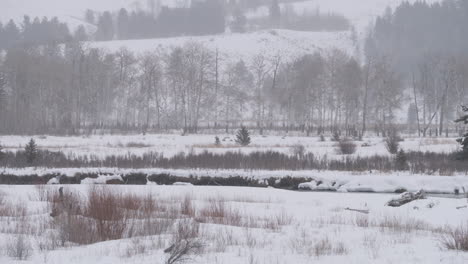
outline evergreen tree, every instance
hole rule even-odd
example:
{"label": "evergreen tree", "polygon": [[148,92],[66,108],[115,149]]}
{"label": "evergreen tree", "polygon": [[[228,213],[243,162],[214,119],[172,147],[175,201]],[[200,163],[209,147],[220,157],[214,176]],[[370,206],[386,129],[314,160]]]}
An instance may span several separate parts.
{"label": "evergreen tree", "polygon": [[106,41],[111,40],[114,38],[114,25],[112,16],[110,12],[106,11],[99,18],[98,24],[98,28],[96,34],[96,40],[102,41]]}
{"label": "evergreen tree", "polygon": [[339,132],[336,130],[335,129],[335,133],[334,131],[332,138],[332,141],[339,142],[341,140]]}
{"label": "evergreen tree", "polygon": [[248,146],[251,142],[250,134],[246,127],[244,126],[242,126],[241,129],[238,130],[236,137],[236,143],[240,144],[242,146]]}
{"label": "evergreen tree", "polygon": [[0,143],[0,162],[2,160],[4,156],[3,149],[2,145]]}
{"label": "evergreen tree", "polygon": [[123,39],[128,39],[129,37],[129,16],[127,10],[124,8],[122,8],[119,12],[117,19],[117,38],[122,40]]}
{"label": "evergreen tree", "polygon": [[38,154],[37,147],[36,143],[35,143],[34,139],[31,138],[31,139],[25,148],[25,154],[27,163],[32,164],[36,159]]}
{"label": "evergreen tree", "polygon": [[0,21],[0,49],[3,49],[4,47],[4,30],[3,25]]}
{"label": "evergreen tree", "polygon": [[401,171],[403,170],[407,170],[408,168],[407,156],[403,149],[400,149],[400,150],[397,154],[395,158],[395,163],[396,169]]}
{"label": "evergreen tree", "polygon": [[89,40],[86,31],[85,27],[82,25],[80,25],[76,30],[74,33],[74,40],[77,41],[87,41]]}
{"label": "evergreen tree", "polygon": [[95,24],[95,16],[94,11],[93,11],[89,9],[87,9],[85,13],[85,21],[90,24]]}
{"label": "evergreen tree", "polygon": [[[467,159],[468,157],[468,133],[465,133],[462,137],[458,138],[457,141],[462,147],[462,151],[459,153],[458,158],[461,159]],[[464,125],[468,124],[468,114],[465,114],[465,115],[454,121],[457,123],[461,123],[462,121]],[[462,108],[463,112],[468,113],[468,107],[464,106],[462,106]]]}
{"label": "evergreen tree", "polygon": [[0,112],[5,111],[6,101],[7,103],[6,98],[7,94],[6,89],[6,77],[4,73],[2,72],[0,72]]}
{"label": "evergreen tree", "polygon": [[6,114],[8,109],[7,108],[8,99],[7,101],[6,83],[6,77],[4,73],[0,72],[0,132],[4,132],[6,126],[5,125]]}
{"label": "evergreen tree", "polygon": [[20,30],[17,26],[13,20],[10,20],[8,24],[5,26],[3,34],[4,36],[4,48],[8,49],[12,47],[19,42],[20,38]]}
{"label": "evergreen tree", "polygon": [[281,17],[281,10],[279,5],[278,0],[272,0],[271,6],[270,6],[269,10],[269,14],[270,18],[274,23],[278,23]]}
{"label": "evergreen tree", "polygon": [[389,136],[387,137],[385,141],[385,145],[387,149],[390,154],[396,154],[398,153],[399,145],[399,137],[396,131],[395,130],[390,132],[389,131]]}

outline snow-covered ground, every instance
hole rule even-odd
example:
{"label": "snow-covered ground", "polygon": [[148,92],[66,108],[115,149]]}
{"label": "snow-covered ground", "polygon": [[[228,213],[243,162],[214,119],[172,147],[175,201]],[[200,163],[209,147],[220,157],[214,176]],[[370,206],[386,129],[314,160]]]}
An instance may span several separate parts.
{"label": "snow-covered ground", "polygon": [[[272,189],[202,187],[182,186],[111,186],[110,190],[120,194],[127,193],[145,197],[149,192],[159,205],[171,207],[175,216],[182,204],[191,204],[191,217],[198,219],[215,205],[221,206],[228,216],[223,216],[227,222],[210,220],[199,224],[198,238],[204,245],[204,251],[198,256],[191,256],[190,263],[228,264],[247,263],[360,263],[425,263],[465,264],[468,260],[468,253],[447,250],[442,247],[441,241],[447,230],[467,223],[467,209],[456,209],[468,205],[466,200],[434,198],[416,201],[398,208],[386,207],[385,203],[396,195],[368,194],[321,193],[294,192]],[[20,207],[24,214],[9,213],[16,216],[0,216],[0,263],[18,263],[10,256],[18,241],[18,227],[29,227],[23,236],[31,251],[28,260],[19,263],[62,263],[65,259],[68,264],[101,263],[120,263],[163,264],[169,255],[163,252],[169,245],[175,231],[173,227],[160,235],[132,237],[82,246],[69,244],[65,247],[49,246],[53,239],[49,234],[58,226],[49,215],[52,206],[44,200],[46,191],[57,192],[58,186],[51,186],[46,189],[30,186],[2,186],[0,190],[4,203]],[[64,193],[76,193],[86,198],[89,186],[65,186]],[[345,209],[369,210],[369,215]],[[175,225],[175,219],[169,217],[169,226]]]}
{"label": "snow-covered ground", "polygon": [[[32,167],[23,169],[11,168],[5,168],[0,170],[0,174],[8,175],[25,176],[36,175],[41,177],[47,175],[58,175],[62,176],[73,177],[79,173],[100,175],[97,179],[85,179],[80,184],[104,184],[108,181],[114,179],[118,179],[122,180],[123,176],[134,174],[155,175],[168,175],[187,178],[194,177],[238,177],[261,180],[267,185],[269,177],[279,179],[286,177],[313,179],[311,181],[302,183],[298,186],[300,190],[311,191],[318,191],[339,192],[343,193],[350,192],[396,193],[405,190],[413,192],[423,190],[427,193],[432,194],[460,195],[461,196],[468,194],[468,177],[463,174],[459,174],[448,177],[443,176],[416,174],[412,174],[408,172],[357,172],[335,171],[321,171],[311,170],[297,171],[237,170],[188,169],[130,169],[108,168],[51,168]],[[58,184],[58,179],[53,177],[48,184]],[[154,184],[150,182],[147,184]]]}
{"label": "snow-covered ground", "polygon": [[[214,153],[238,152],[249,153],[256,151],[275,151],[292,155],[294,151],[294,146],[301,145],[305,147],[305,152],[313,153],[317,158],[340,159],[347,157],[355,158],[375,155],[390,156],[386,149],[384,139],[375,137],[366,138],[358,143],[356,154],[344,155],[338,154],[336,144],[327,137],[323,143],[319,137],[275,136],[252,136],[252,145],[245,147],[241,147],[235,143],[233,135],[219,135],[222,145],[217,147],[214,143],[214,135],[194,135],[182,136],[175,134],[148,134],[146,135],[99,135],[75,137],[41,136],[33,137],[41,150],[60,151],[74,156],[91,155],[103,158],[109,155],[125,155],[129,154],[140,155],[150,152],[157,152],[168,158],[180,153],[201,153],[206,151]],[[263,180],[272,177],[277,178],[290,177],[315,179],[310,183],[304,183],[300,187],[305,190],[310,190],[348,192],[369,192],[390,193],[402,190],[416,191],[422,189],[430,193],[461,194],[468,193],[468,177],[463,173],[452,173],[451,177],[431,175],[417,175],[406,172],[387,172],[371,171],[361,172],[315,171],[311,170],[297,171],[227,170],[193,169],[162,169],[158,168],[144,169],[92,168],[69,168],[63,169],[38,167],[22,169],[10,168],[1,169],[0,173],[8,175],[46,175],[57,174],[72,177],[79,173],[90,174],[123,176],[136,173],[142,173],[147,175],[164,174],[180,177],[201,177],[205,176],[214,177],[239,177]],[[417,138],[407,137],[399,146],[406,151],[427,151],[448,153],[457,150],[458,146],[454,138]],[[24,149],[25,144],[29,141],[29,137],[21,136],[1,136],[0,143],[6,151],[16,151]],[[100,180],[105,182],[110,178]]]}
{"label": "snow-covered ground", "polygon": [[[129,153],[139,155],[149,152],[159,152],[168,158],[181,152],[187,153],[191,152],[198,153],[205,151],[216,153],[235,152],[240,151],[244,153],[249,153],[255,151],[276,151],[292,155],[292,147],[299,144],[305,147],[306,152],[310,152],[319,157],[327,156],[327,158],[341,158],[344,156],[337,154],[336,142],[331,141],[327,136],[326,141],[321,142],[319,137],[281,136],[252,136],[252,144],[246,147],[240,147],[234,141],[235,135],[218,135],[221,140],[222,146],[215,146],[215,135],[193,135],[183,136],[176,134],[151,134],[143,135],[102,135],[61,137],[55,136],[33,136],[39,148],[54,151],[61,151],[68,154],[83,155],[95,155],[99,157],[110,155],[125,155]],[[458,149],[458,145],[454,138],[407,138],[399,145],[406,151],[425,151],[449,153]],[[351,156],[363,157],[375,155],[390,155],[386,149],[383,138],[371,137],[355,143],[358,145],[356,153]],[[0,136],[0,143],[5,150],[12,151],[23,149],[31,137],[21,136]]]}
{"label": "snow-covered ground", "polygon": [[300,56],[317,52],[323,54],[335,48],[353,54],[354,50],[352,40],[349,32],[305,32],[286,30],[276,30],[265,30],[241,34],[237,33],[210,36],[165,38],[141,40],[132,40],[97,42],[93,42],[87,43],[88,46],[102,49],[112,52],[125,48],[137,54],[141,54],[146,52],[163,51],[167,52],[172,48],[179,47],[191,42],[201,43],[205,47],[213,51],[218,49],[224,60],[235,61],[242,59],[249,63],[255,55],[262,54],[269,58],[280,55],[283,61],[289,62]]}

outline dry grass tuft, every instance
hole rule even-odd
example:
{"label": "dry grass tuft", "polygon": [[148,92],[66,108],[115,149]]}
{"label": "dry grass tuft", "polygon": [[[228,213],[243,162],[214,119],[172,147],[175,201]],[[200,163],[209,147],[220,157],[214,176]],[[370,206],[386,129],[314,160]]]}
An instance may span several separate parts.
{"label": "dry grass tuft", "polygon": [[445,235],[442,235],[441,240],[442,247],[449,250],[468,251],[468,223],[455,228],[449,228]]}

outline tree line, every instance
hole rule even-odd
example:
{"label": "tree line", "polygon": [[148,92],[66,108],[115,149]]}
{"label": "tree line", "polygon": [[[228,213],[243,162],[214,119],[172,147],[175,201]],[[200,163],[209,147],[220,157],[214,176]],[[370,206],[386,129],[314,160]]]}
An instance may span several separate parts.
{"label": "tree line", "polygon": [[437,124],[436,133],[441,134],[456,117],[458,107],[466,102],[466,88],[468,81],[468,53],[466,48],[468,44],[468,1],[460,0],[446,0],[440,3],[429,4],[420,0],[413,4],[405,2],[398,6],[395,10],[387,9],[384,15],[378,18],[366,41],[366,63],[371,66],[378,57],[386,57],[401,76],[405,83],[411,102],[409,117],[418,129],[419,134],[427,135],[431,125]]}
{"label": "tree line", "polygon": [[[0,50],[4,49],[8,49],[19,45],[24,46],[30,46],[47,44],[52,43],[62,43],[70,41],[74,38],[73,37],[69,30],[68,26],[64,23],[61,22],[55,17],[49,20],[47,17],[41,19],[37,17],[32,19],[28,16],[24,16],[23,22],[18,26],[12,19],[4,26],[0,21]],[[87,32],[80,32],[85,29],[83,28],[76,32],[78,37],[80,33],[85,34]],[[84,40],[82,37],[77,40]]]}
{"label": "tree line", "polygon": [[63,45],[46,45],[34,48],[17,48],[8,50],[0,65],[0,97],[2,110],[0,115],[1,133],[76,133],[88,128],[115,128],[144,131],[148,129],[182,129],[187,132],[196,132],[201,127],[218,127],[227,130],[245,125],[263,130],[275,127],[300,127],[309,134],[314,130],[320,134],[326,128],[334,131],[340,129],[351,135],[363,134],[371,126],[382,132],[387,131],[395,120],[393,114],[401,105],[404,94],[403,83],[400,76],[384,57],[362,66],[354,57],[336,49],[325,52],[305,55],[290,62],[280,54],[270,56],[260,53],[247,60],[235,60],[216,50],[211,50],[196,42],[189,42],[168,51],[157,50],[137,55],[125,49],[112,53],[73,42]]}
{"label": "tree line", "polygon": [[[216,50],[211,50],[196,42],[189,42],[166,51],[158,50],[137,55],[123,48],[114,53],[90,47],[77,41],[70,41],[60,45],[53,41],[38,46],[15,45],[3,54],[0,61],[0,133],[79,133],[86,129],[105,128],[145,131],[149,129],[181,129],[187,132],[197,132],[200,128],[213,127],[229,130],[244,125],[263,131],[280,127],[285,129],[298,128],[307,133],[342,130],[348,135],[361,136],[371,129],[384,135],[398,122],[396,114],[409,104],[408,117],[409,128],[423,135],[444,133],[455,118],[457,108],[466,98],[466,86],[468,75],[468,57],[460,47],[465,35],[457,37],[451,32],[445,46],[437,44],[449,28],[462,33],[467,24],[448,23],[455,17],[459,20],[468,17],[468,9],[464,1],[447,2],[440,4],[404,3],[394,11],[388,10],[376,23],[366,39],[364,56],[357,58],[336,49],[302,56],[292,61],[280,54],[270,56],[262,53],[253,56],[247,60],[235,60]],[[441,30],[428,30],[425,26],[431,14],[436,14],[443,25],[438,25]],[[26,23],[19,31],[22,39],[28,39],[27,29],[42,22]],[[425,37],[417,42],[412,37]],[[419,50],[417,44],[427,43]],[[5,28],[15,28],[9,23]],[[409,18],[417,14],[414,20]]]}
{"label": "tree line", "polygon": [[114,14],[109,11],[98,14],[90,10],[86,12],[85,19],[89,23],[97,26],[97,30],[94,35],[95,39],[99,41],[118,39],[122,40],[129,39],[155,38],[160,37],[168,37],[188,35],[207,35],[224,33],[226,24],[225,18],[224,5],[218,0],[208,0],[203,2],[197,1],[193,1],[189,7],[180,7],[176,8],[162,7],[158,10],[150,5],[148,10],[139,10],[129,11],[123,8]]}

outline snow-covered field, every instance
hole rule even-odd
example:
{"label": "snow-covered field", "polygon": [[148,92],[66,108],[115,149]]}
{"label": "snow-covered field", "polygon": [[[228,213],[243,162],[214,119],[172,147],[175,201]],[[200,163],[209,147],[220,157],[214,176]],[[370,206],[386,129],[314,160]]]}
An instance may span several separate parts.
{"label": "snow-covered field", "polygon": [[[276,151],[292,155],[292,147],[299,144],[305,147],[306,152],[310,152],[319,157],[327,156],[327,158],[340,158],[344,156],[337,153],[336,142],[331,141],[329,137],[325,137],[326,141],[321,142],[319,137],[279,136],[252,136],[252,144],[246,147],[240,147],[234,141],[235,135],[218,135],[221,140],[222,146],[215,146],[215,135],[193,135],[183,136],[175,134],[151,134],[143,135],[101,135],[60,137],[56,136],[33,136],[39,148],[54,151],[61,151],[68,154],[83,155],[95,155],[99,157],[110,155],[124,155],[128,153],[140,155],[151,151],[161,153],[168,158],[181,152],[190,153],[188,152],[199,153],[206,151],[216,153],[235,152],[240,151],[244,153],[249,153],[255,151]],[[399,145],[406,151],[425,151],[449,153],[457,150],[459,146],[454,138],[407,138]],[[355,143],[358,144],[356,153],[351,156],[390,155],[386,149],[383,137],[371,137]],[[12,151],[23,149],[31,137],[21,136],[0,136],[0,143],[5,150]]]}
{"label": "snow-covered field", "polygon": [[[145,135],[99,135],[76,137],[38,136],[34,137],[39,149],[63,152],[68,155],[78,156],[91,155],[102,158],[111,155],[141,155],[151,152],[157,152],[166,157],[171,157],[179,153],[201,153],[206,151],[220,154],[228,152],[241,152],[247,154],[256,151],[275,151],[289,155],[294,155],[294,146],[303,145],[306,153],[312,153],[319,158],[336,159],[364,157],[375,155],[391,156],[386,149],[384,139],[376,137],[372,137],[356,142],[358,146],[355,154],[349,155],[342,155],[338,153],[336,143],[325,137],[326,141],[322,142],[319,137],[281,136],[252,136],[252,144],[246,147],[241,147],[235,143],[233,135],[220,135],[221,146],[214,145],[214,135],[194,135],[182,136],[175,134],[149,134]],[[428,193],[461,194],[468,193],[468,178],[463,172],[452,172],[450,177],[440,175],[435,171],[434,175],[422,174],[413,174],[409,172],[396,172],[368,171],[360,172],[304,170],[300,171],[232,170],[196,169],[192,168],[182,169],[163,169],[159,168],[141,169],[95,168],[52,168],[32,167],[23,169],[13,168],[3,168],[0,172],[5,175],[36,175],[40,176],[57,174],[72,177],[78,174],[113,175],[119,177],[132,174],[159,175],[163,174],[179,177],[239,177],[260,180],[265,180],[273,177],[278,179],[286,177],[314,179],[309,183],[302,184],[298,187],[305,190],[322,191],[394,193],[400,190],[416,191],[423,189]],[[409,137],[400,143],[400,147],[406,151],[420,151],[443,152],[448,153],[457,150],[458,146],[454,138],[415,138]],[[1,136],[0,143],[6,151],[14,151],[23,150],[30,137],[23,136]],[[104,177],[93,181],[104,183],[111,178]]]}
{"label": "snow-covered field", "polygon": [[[31,167],[22,169],[12,168],[3,168],[0,173],[7,175],[25,176],[36,175],[42,177],[46,175],[59,175],[69,177],[73,177],[79,173],[101,175],[97,178],[83,180],[81,184],[104,184],[108,181],[114,179],[122,180],[124,176],[133,174],[156,175],[168,175],[185,178],[196,177],[219,177],[223,178],[238,177],[261,180],[266,186],[268,178],[280,179],[286,177],[311,179],[311,181],[299,184],[298,189],[308,191],[323,191],[345,193],[351,192],[358,193],[366,192],[373,193],[396,193],[404,190],[415,192],[421,189],[430,194],[458,195],[462,196],[468,194],[468,177],[464,175],[444,176],[413,174],[406,172],[357,172],[335,171],[321,171],[309,170],[299,171],[235,170],[189,169],[130,169],[108,168],[51,168]],[[50,179],[49,184],[59,183],[57,177]],[[149,181],[148,185],[155,184]]]}
{"label": "snow-covered field", "polygon": [[[65,260],[69,264],[96,263],[165,263],[169,254],[162,252],[171,245],[175,234],[182,232],[175,229],[181,217],[196,219],[201,224],[185,221],[189,227],[198,226],[198,233],[191,238],[201,242],[204,250],[198,255],[190,256],[190,263],[259,263],[425,263],[438,263],[463,264],[468,262],[468,253],[445,250],[441,242],[448,229],[467,224],[467,209],[456,209],[467,205],[466,199],[430,198],[413,202],[398,208],[386,207],[385,203],[396,195],[369,194],[317,193],[294,192],[272,189],[234,188],[228,187],[156,186],[108,186],[109,190],[121,194],[131,194],[145,198],[151,192],[153,200],[161,211],[170,209],[172,213],[166,216],[168,230],[152,235],[140,235],[129,238],[125,235],[120,239],[81,246],[66,242],[64,247],[58,245],[53,235],[62,230],[60,216],[53,219],[49,215],[53,207],[48,201],[47,192],[57,192],[58,186],[41,187],[25,186],[2,186],[0,192],[3,202],[0,209],[13,208],[18,211],[0,210],[0,263],[61,263]],[[73,193],[84,198],[88,195],[88,186],[65,186],[64,193]],[[17,262],[13,258],[19,246],[30,251],[25,262]],[[218,209],[224,213],[214,219],[209,215]],[[369,210],[369,215],[345,209]],[[130,221],[125,228],[130,228],[136,222]],[[18,243],[22,237],[26,242]],[[189,208],[189,213],[182,215]]]}

